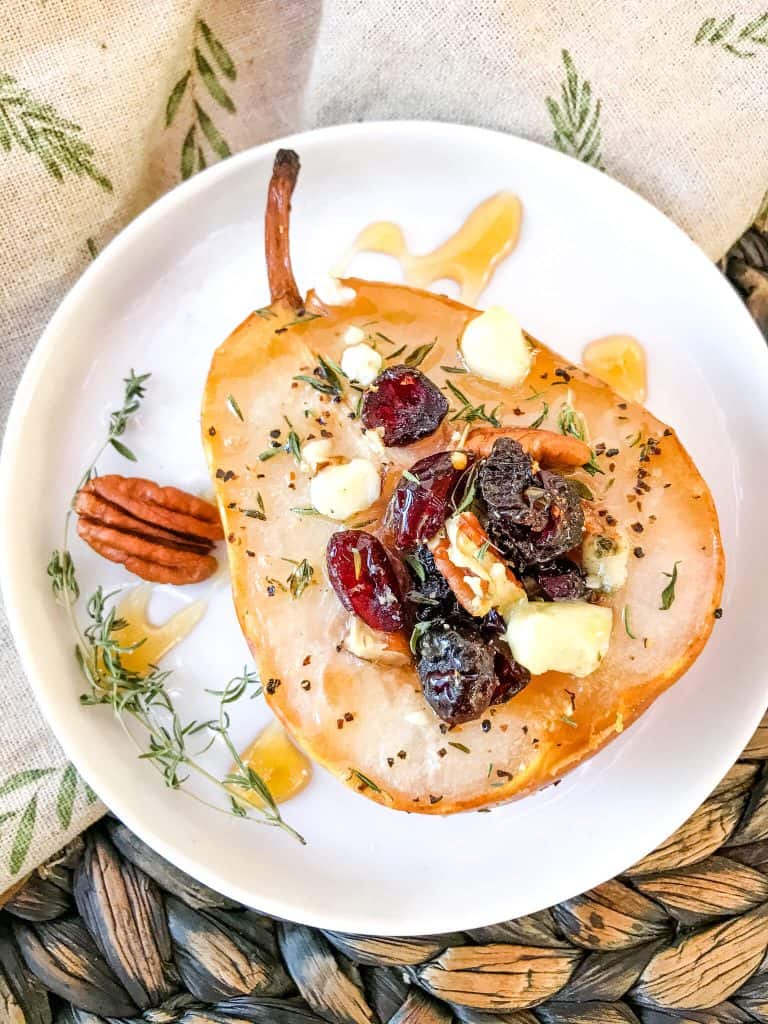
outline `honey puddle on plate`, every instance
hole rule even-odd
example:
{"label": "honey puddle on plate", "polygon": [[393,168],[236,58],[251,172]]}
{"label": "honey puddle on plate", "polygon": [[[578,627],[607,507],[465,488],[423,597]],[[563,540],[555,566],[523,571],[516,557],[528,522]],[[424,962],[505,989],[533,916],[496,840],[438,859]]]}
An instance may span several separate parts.
{"label": "honey puddle on plate", "polygon": [[[196,601],[186,606],[159,625],[152,624],[148,616],[148,608],[154,588],[147,583],[132,588],[117,606],[116,617],[126,621],[126,626],[119,631],[120,646],[127,647],[142,642],[134,651],[121,655],[122,664],[128,670],[139,674],[146,673],[187,636],[202,618],[206,609],[205,601]],[[291,741],[279,723],[273,721],[253,741],[241,756],[244,763],[253,768],[267,784],[276,802],[285,802],[305,788],[312,776],[311,762]],[[256,793],[238,791],[238,798],[260,807],[261,801]]]}
{"label": "honey puddle on plate", "polygon": [[584,369],[609,385],[623,398],[642,404],[647,396],[645,351],[634,337],[626,335],[611,335],[588,343],[583,350],[582,363]]}
{"label": "honey puddle on plate", "polygon": [[[312,775],[312,765],[306,755],[295,746],[279,722],[273,721],[259,734],[242,754],[241,758],[245,765],[253,769],[266,783],[276,803],[283,803],[301,792],[308,784]],[[259,795],[252,791],[237,790],[238,798],[258,807],[263,806]]]}
{"label": "honey puddle on plate", "polygon": [[126,669],[140,674],[148,671],[150,667],[155,665],[189,634],[205,613],[206,605],[204,601],[195,601],[181,609],[160,625],[155,625],[148,619],[148,607],[154,588],[148,584],[142,584],[132,588],[117,606],[116,617],[125,620],[127,624],[118,634],[120,645],[125,648],[144,640],[134,651],[121,655],[121,662]]}
{"label": "honey puddle on plate", "polygon": [[415,256],[408,249],[402,229],[394,222],[374,222],[363,229],[333,271],[335,276],[342,276],[356,254],[365,251],[391,255],[400,262],[407,284],[423,289],[438,280],[447,278],[456,281],[460,288],[459,299],[468,304],[473,304],[491,277],[497,264],[511,252],[518,240],[522,216],[522,205],[516,195],[505,191],[490,197],[475,208],[458,231],[432,252]]}

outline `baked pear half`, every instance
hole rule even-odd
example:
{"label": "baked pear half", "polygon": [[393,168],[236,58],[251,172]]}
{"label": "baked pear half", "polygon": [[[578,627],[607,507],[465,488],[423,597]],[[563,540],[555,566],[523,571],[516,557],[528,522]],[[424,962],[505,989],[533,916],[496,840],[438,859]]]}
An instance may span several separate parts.
{"label": "baked pear half", "polygon": [[493,804],[526,794],[561,777],[620,734],[694,663],[718,615],[725,567],[716,510],[707,486],[674,430],[522,331],[511,313],[497,307],[483,312],[436,294],[387,283],[331,279],[303,298],[295,285],[289,255],[289,209],[300,161],[293,151],[279,151],[275,161],[266,210],[266,256],[272,303],[254,312],[215,350],[202,403],[202,437],[226,535],[235,607],[273,710],[300,748],[362,795],[397,810],[444,814]]}

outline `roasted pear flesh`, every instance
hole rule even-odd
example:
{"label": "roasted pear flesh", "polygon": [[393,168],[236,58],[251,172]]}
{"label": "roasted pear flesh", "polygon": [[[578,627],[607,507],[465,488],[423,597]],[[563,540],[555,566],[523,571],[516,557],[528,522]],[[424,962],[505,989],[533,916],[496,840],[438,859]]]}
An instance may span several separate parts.
{"label": "roasted pear flesh", "polygon": [[[493,383],[465,370],[457,345],[478,311],[442,296],[397,285],[346,279],[332,296],[300,295],[291,270],[289,243],[290,201],[300,165],[295,153],[279,151],[269,186],[266,216],[266,256],[272,303],[252,314],[215,350],[202,405],[202,435],[226,535],[235,607],[274,713],[309,755],[363,795],[394,808],[423,813],[445,813],[488,805],[530,792],[563,775],[621,733],[692,664],[708,638],[720,600],[724,563],[715,508],[709,491],[674,430],[529,336],[532,363],[526,378],[512,386]],[[491,436],[478,435],[476,458],[488,456],[497,422],[508,432],[533,425],[562,437],[576,413],[587,426],[593,465],[568,467],[568,476],[584,495],[585,517],[598,529],[621,530],[630,543],[626,584],[599,600],[614,613],[610,648],[597,669],[582,679],[554,671],[535,676],[516,696],[481,717],[450,728],[427,702],[408,647],[409,631],[382,633],[371,661],[349,650],[350,612],[339,599],[326,572],[326,552],[333,533],[353,528],[391,541],[384,519],[389,500],[404,473],[420,460],[456,448],[456,432],[488,430]],[[352,327],[380,353],[384,368],[404,364],[413,353],[424,353],[417,368],[446,398],[450,409],[434,431],[410,444],[388,446],[360,420],[361,390],[337,372]],[[369,504],[341,519],[315,512],[317,453],[330,465],[354,464],[367,474]],[[473,423],[467,410],[482,410]]]}

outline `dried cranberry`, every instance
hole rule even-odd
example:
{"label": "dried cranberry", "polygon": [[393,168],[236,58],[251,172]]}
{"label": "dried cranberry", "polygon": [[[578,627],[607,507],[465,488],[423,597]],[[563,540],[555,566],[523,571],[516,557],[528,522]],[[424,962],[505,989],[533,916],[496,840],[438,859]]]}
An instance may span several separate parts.
{"label": "dried cranberry", "polygon": [[494,670],[494,652],[470,625],[442,621],[435,623],[422,634],[418,642],[417,668],[426,700],[441,719],[451,726],[478,718],[489,706],[497,686]]}
{"label": "dried cranberry", "polygon": [[580,566],[567,558],[561,558],[545,565],[528,567],[525,574],[533,579],[536,590],[536,595],[552,601],[575,600],[584,598],[588,593],[583,572]]}
{"label": "dried cranberry", "polygon": [[369,429],[383,428],[383,443],[389,446],[402,446],[410,444],[433,433],[438,427],[448,411],[448,401],[433,383],[417,369],[397,364],[383,371],[365,393],[362,401],[361,418],[363,425]]}
{"label": "dried cranberry", "polygon": [[326,554],[328,574],[331,584],[344,607],[355,614],[373,629],[389,632],[397,632],[404,626],[402,595],[397,577],[382,543],[374,536],[358,529],[334,532],[329,541]]}
{"label": "dried cranberry", "polygon": [[496,705],[504,703],[522,691],[530,683],[531,675],[526,668],[515,661],[504,644],[505,650],[497,648],[494,660],[494,667],[497,683],[490,703]]}
{"label": "dried cranberry", "polygon": [[439,531],[449,514],[449,504],[466,470],[457,470],[453,465],[451,452],[438,452],[419,461],[399,481],[390,500],[385,519],[394,532],[395,545],[404,551],[430,539]]}

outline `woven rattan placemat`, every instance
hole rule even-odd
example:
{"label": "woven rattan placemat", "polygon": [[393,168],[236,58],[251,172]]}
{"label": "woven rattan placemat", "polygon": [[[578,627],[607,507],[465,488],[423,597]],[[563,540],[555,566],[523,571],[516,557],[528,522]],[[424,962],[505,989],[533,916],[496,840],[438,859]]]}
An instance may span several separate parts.
{"label": "woven rattan placemat", "polygon": [[[152,1024],[448,1024],[453,1019],[471,1024],[671,1024],[674,1020],[734,1024],[768,1020],[768,714],[740,759],[706,801],[674,835],[625,874],[589,892],[537,914],[469,932],[408,939],[349,936],[276,921],[242,907],[194,881],[162,859],[113,818],[105,820],[32,875],[0,910],[0,1024],[101,1024],[103,1019],[142,1020]],[[732,250],[723,266],[768,338],[768,237],[753,228]]]}

